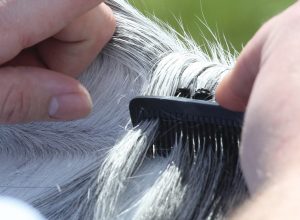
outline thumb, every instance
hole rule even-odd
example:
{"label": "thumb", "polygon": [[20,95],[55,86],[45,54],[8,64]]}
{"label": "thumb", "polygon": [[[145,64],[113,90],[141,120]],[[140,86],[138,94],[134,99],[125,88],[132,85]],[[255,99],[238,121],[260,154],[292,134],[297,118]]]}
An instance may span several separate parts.
{"label": "thumb", "polygon": [[230,73],[225,76],[218,86],[216,90],[216,99],[219,104],[224,107],[234,111],[245,111],[246,106],[248,102],[253,85],[260,68],[261,57],[261,53],[266,37],[266,28],[262,28],[253,38],[246,46],[243,50],[241,54],[238,58],[234,68]]}
{"label": "thumb", "polygon": [[92,106],[91,99],[86,89],[76,80],[53,71],[35,67],[5,67],[0,69],[0,123],[22,123],[43,120],[70,120],[79,118],[88,115]]}

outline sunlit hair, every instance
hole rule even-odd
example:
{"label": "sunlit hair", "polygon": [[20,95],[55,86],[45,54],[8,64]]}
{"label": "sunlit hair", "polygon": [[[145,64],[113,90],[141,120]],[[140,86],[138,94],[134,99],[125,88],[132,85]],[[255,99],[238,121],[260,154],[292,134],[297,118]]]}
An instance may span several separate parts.
{"label": "sunlit hair", "polygon": [[[113,38],[104,50],[87,70],[81,75],[80,80],[88,89],[91,94],[94,104],[93,112],[88,118],[70,122],[45,122],[20,125],[0,125],[0,176],[1,182],[0,193],[22,199],[36,207],[47,219],[146,219],[224,219],[247,194],[239,169],[236,149],[200,149],[196,159],[188,156],[187,150],[180,141],[175,144],[171,153],[166,157],[161,156],[149,157],[147,153],[157,129],[157,121],[146,121],[132,129],[127,105],[134,96],[142,95],[174,96],[177,88],[190,88],[192,92],[202,87],[214,93],[215,88],[220,79],[232,68],[234,57],[222,49],[218,43],[210,45],[208,51],[203,51],[186,35],[180,36],[168,26],[147,18],[123,0],[111,0],[107,2],[114,11],[117,22],[117,30]],[[228,170],[227,163],[232,163]]]}

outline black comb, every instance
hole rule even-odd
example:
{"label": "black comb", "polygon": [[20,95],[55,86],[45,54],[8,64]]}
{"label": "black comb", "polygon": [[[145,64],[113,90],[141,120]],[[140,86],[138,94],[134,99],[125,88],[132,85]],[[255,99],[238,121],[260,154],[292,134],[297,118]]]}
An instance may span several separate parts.
{"label": "black comb", "polygon": [[[218,146],[226,149],[228,147],[238,148],[240,141],[241,129],[243,121],[243,113],[230,111],[223,108],[214,102],[180,97],[141,96],[132,99],[129,105],[130,113],[133,126],[137,125],[141,122],[147,120],[158,120],[159,123],[157,135],[153,144],[152,154],[157,154],[163,156],[168,155],[176,142],[180,142],[190,148],[190,152],[196,152],[200,146],[212,146],[210,147]],[[203,97],[199,94],[205,94],[204,98],[209,96],[202,91],[198,91],[198,97]]]}

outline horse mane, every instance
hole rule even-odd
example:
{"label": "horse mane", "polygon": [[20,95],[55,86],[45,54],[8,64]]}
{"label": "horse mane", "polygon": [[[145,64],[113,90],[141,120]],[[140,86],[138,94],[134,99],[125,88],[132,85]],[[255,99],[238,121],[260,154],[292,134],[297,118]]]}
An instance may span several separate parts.
{"label": "horse mane", "polygon": [[[233,66],[236,57],[225,51],[219,43],[209,44],[209,52],[203,50],[187,35],[180,36],[169,26],[157,20],[148,18],[135,9],[126,0],[110,0],[106,3],[113,9],[117,23],[117,29],[112,39],[89,67],[79,78],[89,91],[93,100],[94,106],[92,114],[84,119],[67,122],[40,122],[12,125],[0,125],[0,177],[1,181],[0,195],[15,197],[27,202],[38,210],[48,219],[171,219],[225,219],[248,194],[240,171],[236,152],[217,149],[220,153],[199,151],[198,160],[192,163],[181,143],[177,143],[169,156],[150,158],[145,155],[157,130],[157,121],[146,121],[133,128],[130,123],[128,104],[133,97],[141,95],[174,96],[177,88],[190,88],[193,92],[200,88],[205,88],[213,94],[219,81]],[[232,169],[228,171],[224,164],[232,160]]]}

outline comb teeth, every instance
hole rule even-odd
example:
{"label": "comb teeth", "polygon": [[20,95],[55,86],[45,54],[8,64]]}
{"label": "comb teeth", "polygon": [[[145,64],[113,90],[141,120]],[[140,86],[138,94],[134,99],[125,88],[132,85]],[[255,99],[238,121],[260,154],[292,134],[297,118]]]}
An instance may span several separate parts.
{"label": "comb teeth", "polygon": [[195,154],[199,149],[201,147],[215,147],[219,149],[228,148],[235,146],[239,146],[239,143],[241,131],[241,127],[234,122],[228,122],[227,125],[224,121],[220,123],[212,117],[211,122],[207,117],[204,122],[200,122],[195,120],[194,122],[188,121],[182,121],[171,119],[159,119],[159,126],[156,139],[153,144],[153,148],[150,151],[151,155],[156,155],[167,156],[171,152],[172,148],[175,144],[180,142],[184,146],[188,146],[190,154]]}
{"label": "comb teeth", "polygon": [[134,126],[145,120],[159,120],[159,125],[156,139],[153,143],[153,147],[150,151],[151,155],[159,155],[166,156],[171,152],[173,145],[179,142],[187,146],[190,153],[194,154],[198,151],[200,147],[216,147],[220,149],[231,147],[238,147],[239,143],[243,118],[243,113],[229,111],[210,101],[205,101],[176,97],[160,97],[147,96],[143,97],[137,97],[130,102],[130,111],[132,122]]}

